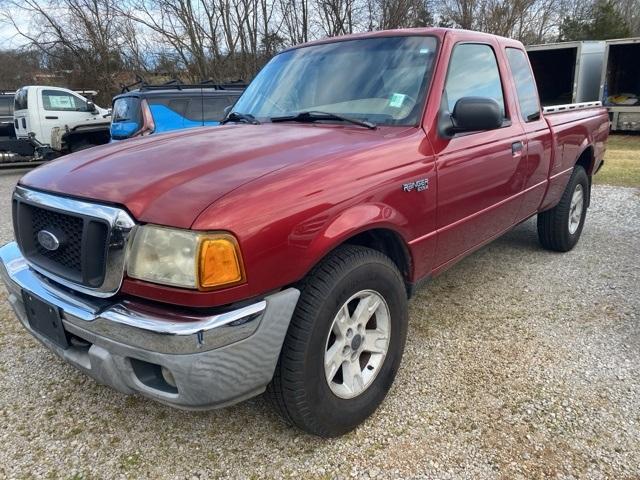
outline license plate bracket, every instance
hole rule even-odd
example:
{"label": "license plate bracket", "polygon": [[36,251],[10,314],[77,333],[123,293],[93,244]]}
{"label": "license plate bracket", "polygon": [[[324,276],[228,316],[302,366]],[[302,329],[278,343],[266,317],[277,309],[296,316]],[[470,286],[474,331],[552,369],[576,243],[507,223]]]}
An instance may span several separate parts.
{"label": "license plate bracket", "polygon": [[23,300],[28,320],[30,325],[33,330],[39,333],[57,345],[65,349],[69,348],[69,343],[66,332],[64,329],[59,308],[52,305],[30,293],[23,291]]}

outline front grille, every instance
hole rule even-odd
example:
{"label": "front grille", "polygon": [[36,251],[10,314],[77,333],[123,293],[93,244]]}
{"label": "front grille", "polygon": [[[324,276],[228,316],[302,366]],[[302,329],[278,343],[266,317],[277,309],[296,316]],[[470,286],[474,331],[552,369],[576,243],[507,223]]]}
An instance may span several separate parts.
{"label": "front grille", "polygon": [[[82,250],[82,245],[83,219],[78,217],[30,206],[27,206],[31,210],[32,226],[32,240],[37,249],[38,254],[60,265],[74,274],[80,275],[82,271],[82,264],[81,260]],[[43,230],[52,231],[64,239],[59,248],[54,251],[47,250],[38,242],[37,233]]]}
{"label": "front grille", "polygon": [[125,210],[114,206],[55,195],[31,189],[18,185],[13,193],[12,210],[15,236],[21,251],[31,267],[50,279],[64,286],[89,295],[104,298],[115,295],[120,288],[124,274],[127,249],[129,238],[137,225]]}
{"label": "front grille", "polygon": [[[63,212],[41,206],[14,200],[14,217],[16,237],[23,254],[34,265],[72,282],[94,288],[100,286],[104,281],[108,243],[109,226],[104,220],[88,216]],[[59,246],[54,250],[47,249],[38,238],[38,234],[43,231],[50,232],[59,242]]]}

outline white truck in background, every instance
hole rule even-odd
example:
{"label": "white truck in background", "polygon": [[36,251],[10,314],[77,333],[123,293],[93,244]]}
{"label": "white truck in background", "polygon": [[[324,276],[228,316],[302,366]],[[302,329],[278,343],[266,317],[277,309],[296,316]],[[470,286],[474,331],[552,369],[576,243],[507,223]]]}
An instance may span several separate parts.
{"label": "white truck in background", "polygon": [[111,112],[96,105],[91,101],[69,89],[50,86],[24,86],[15,93],[13,118],[16,140],[0,142],[0,162],[31,161],[50,160],[58,156],[110,142],[110,129]]}

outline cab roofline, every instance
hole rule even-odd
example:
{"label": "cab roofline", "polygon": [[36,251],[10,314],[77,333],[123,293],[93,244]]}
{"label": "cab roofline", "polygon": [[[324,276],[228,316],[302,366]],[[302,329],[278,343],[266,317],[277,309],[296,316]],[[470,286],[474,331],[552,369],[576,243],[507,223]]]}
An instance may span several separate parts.
{"label": "cab roofline", "polygon": [[326,38],[312,41],[293,46],[282,51],[281,53],[287,51],[310,46],[354,40],[373,38],[395,37],[406,36],[433,36],[441,40],[449,33],[471,33],[478,38],[492,38],[506,41],[510,39],[496,35],[487,33],[469,30],[437,27],[419,27],[415,28],[394,29],[368,32],[358,33]]}

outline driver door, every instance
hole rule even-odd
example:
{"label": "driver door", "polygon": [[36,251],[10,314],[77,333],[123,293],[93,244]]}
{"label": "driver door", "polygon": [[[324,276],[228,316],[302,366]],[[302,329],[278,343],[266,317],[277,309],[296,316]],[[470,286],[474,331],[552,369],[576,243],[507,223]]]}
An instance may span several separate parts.
{"label": "driver door", "polygon": [[437,242],[436,269],[453,260],[504,231],[514,224],[521,200],[519,195],[523,188],[526,160],[523,129],[515,114],[515,110],[504,80],[505,74],[496,54],[497,46],[481,43],[458,43],[453,47],[443,94],[443,107],[452,112],[457,101],[464,97],[482,97],[495,99],[502,108],[504,115],[503,127],[488,131],[459,133],[448,139],[438,138],[435,143],[438,191],[437,212],[438,237]]}
{"label": "driver door", "polygon": [[42,109],[40,121],[43,137],[40,141],[47,144],[51,142],[51,132],[54,127],[63,127],[66,125],[73,126],[92,119],[96,116],[87,110],[87,104],[85,100],[78,96],[68,91],[54,88],[46,88],[41,91],[41,100]]}

